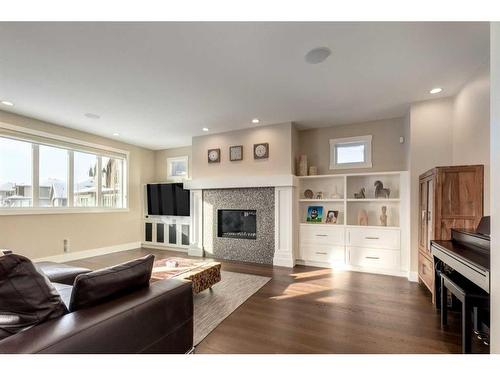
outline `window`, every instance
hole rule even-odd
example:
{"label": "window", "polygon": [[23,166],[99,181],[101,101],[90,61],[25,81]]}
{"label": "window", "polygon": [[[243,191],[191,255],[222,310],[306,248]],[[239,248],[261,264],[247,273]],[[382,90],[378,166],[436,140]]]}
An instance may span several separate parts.
{"label": "window", "polygon": [[354,137],[348,138],[330,139],[330,169],[372,168],[372,138],[371,134],[366,136]]}
{"label": "window", "polygon": [[102,176],[101,181],[102,203],[102,207],[106,207],[123,208],[123,189],[122,191],[123,183],[123,160],[109,157],[102,157]]}
{"label": "window", "polygon": [[39,200],[38,207],[66,207],[68,204],[68,150],[44,145],[39,145]]}
{"label": "window", "polygon": [[167,179],[179,181],[188,177],[188,156],[180,156],[182,157],[167,158]]}
{"label": "window", "polygon": [[127,152],[108,148],[99,149],[87,143],[56,136],[53,140],[44,134],[37,133],[14,132],[8,127],[4,129],[5,124],[1,124],[0,129],[0,212],[12,214],[12,209],[24,210],[30,207],[34,213],[57,209],[73,211],[104,209],[118,209],[127,208]]}
{"label": "window", "polygon": [[97,155],[79,152],[74,152],[74,207],[95,207],[97,204]]}
{"label": "window", "polygon": [[32,207],[33,203],[32,198],[32,147],[31,143],[5,138],[0,138],[0,207],[14,208],[21,207]]}

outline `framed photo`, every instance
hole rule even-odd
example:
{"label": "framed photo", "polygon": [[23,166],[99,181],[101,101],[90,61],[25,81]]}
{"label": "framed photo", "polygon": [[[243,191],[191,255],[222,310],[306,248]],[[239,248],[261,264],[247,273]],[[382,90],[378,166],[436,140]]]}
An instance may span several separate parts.
{"label": "framed photo", "polygon": [[207,153],[208,161],[208,163],[220,163],[220,149],[209,149]]}
{"label": "framed photo", "polygon": [[243,160],[243,146],[241,145],[237,145],[239,146],[232,146],[231,145],[229,155],[230,153],[230,161],[239,161]]}
{"label": "framed photo", "polygon": [[187,179],[189,175],[189,171],[188,156],[181,156],[179,157],[175,157],[167,158],[167,179],[170,180],[181,181],[179,180]]}
{"label": "framed photo", "polygon": [[309,206],[308,208],[306,221],[310,223],[320,223],[322,222],[323,214],[323,207],[321,206]]}
{"label": "framed photo", "polygon": [[254,144],[254,159],[265,159],[269,158],[269,143],[262,143],[258,144]]}
{"label": "framed photo", "polygon": [[329,210],[326,217],[325,222],[326,223],[331,224],[335,224],[337,223],[339,211],[335,210]]}

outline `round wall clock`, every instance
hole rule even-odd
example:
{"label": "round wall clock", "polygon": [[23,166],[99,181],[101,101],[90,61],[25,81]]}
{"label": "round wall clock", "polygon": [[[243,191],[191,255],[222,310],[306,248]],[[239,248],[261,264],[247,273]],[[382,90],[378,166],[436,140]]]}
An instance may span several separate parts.
{"label": "round wall clock", "polygon": [[260,144],[254,144],[254,159],[264,159],[269,157],[269,144],[267,143],[262,143]]}
{"label": "round wall clock", "polygon": [[208,162],[211,163],[216,163],[220,162],[220,149],[211,149],[209,150],[208,151]]}

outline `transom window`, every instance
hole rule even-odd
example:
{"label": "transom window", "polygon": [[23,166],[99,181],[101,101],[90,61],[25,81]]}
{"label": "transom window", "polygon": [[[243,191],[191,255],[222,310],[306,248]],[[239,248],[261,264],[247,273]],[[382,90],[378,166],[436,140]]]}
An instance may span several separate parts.
{"label": "transom window", "polygon": [[94,147],[65,143],[55,139],[52,145],[46,138],[42,142],[37,142],[37,136],[32,139],[24,139],[11,133],[6,136],[0,128],[0,212],[13,209],[22,211],[27,208],[44,209],[51,210],[55,208],[106,209],[114,209],[127,208],[127,182],[126,171],[127,155],[125,151],[123,155],[114,152],[100,151]]}
{"label": "transom window", "polygon": [[330,169],[372,168],[372,138],[371,134],[366,136],[354,137],[346,138],[330,139]]}

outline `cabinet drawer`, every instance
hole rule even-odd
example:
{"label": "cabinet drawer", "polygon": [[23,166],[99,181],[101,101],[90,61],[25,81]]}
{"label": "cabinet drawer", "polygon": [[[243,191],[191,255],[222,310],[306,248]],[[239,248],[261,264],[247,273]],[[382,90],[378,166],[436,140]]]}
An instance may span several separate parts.
{"label": "cabinet drawer", "polygon": [[400,250],[400,231],[397,229],[388,229],[366,228],[347,228],[347,245],[352,246],[361,247],[378,248]]}
{"label": "cabinet drawer", "polygon": [[310,225],[302,225],[300,231],[300,243],[306,245],[337,245],[344,246],[344,234],[345,232],[343,227],[336,227],[325,225],[320,226]]}
{"label": "cabinet drawer", "polygon": [[344,246],[336,246],[318,245],[314,246],[308,245],[300,246],[300,251],[302,259],[308,261],[320,262],[333,263],[344,263],[345,255]]}
{"label": "cabinet drawer", "polygon": [[398,251],[361,247],[348,247],[347,250],[349,263],[354,266],[375,268],[396,270],[400,270],[400,254]]}
{"label": "cabinet drawer", "polygon": [[421,253],[419,251],[418,273],[419,277],[431,292],[433,291],[434,287],[434,276],[435,278],[434,271],[433,262],[427,258]]}

